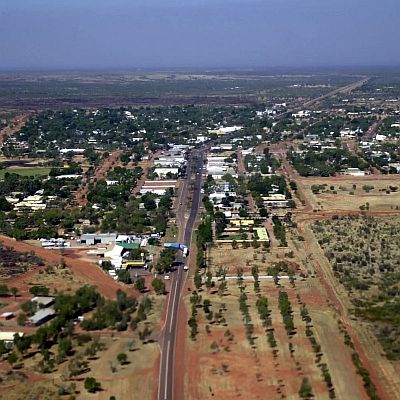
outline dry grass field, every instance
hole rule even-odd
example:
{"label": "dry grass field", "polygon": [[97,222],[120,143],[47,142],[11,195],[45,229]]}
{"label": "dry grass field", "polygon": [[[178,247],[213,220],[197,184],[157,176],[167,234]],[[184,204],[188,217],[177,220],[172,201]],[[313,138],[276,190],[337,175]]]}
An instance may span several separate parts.
{"label": "dry grass field", "polygon": [[[163,302],[163,297],[159,296],[152,296],[153,305],[152,310],[145,323],[152,332],[150,343],[143,344],[140,339],[138,332],[141,328],[133,333],[129,332],[113,337],[105,337],[101,340],[106,344],[106,349],[100,357],[90,363],[91,372],[82,376],[91,376],[95,377],[97,381],[101,382],[103,390],[94,395],[87,392],[80,381],[77,386],[80,391],[79,399],[88,400],[92,399],[107,400],[113,394],[117,399],[134,398],[139,395],[141,400],[152,400],[155,387],[155,379],[158,379],[157,366],[159,355],[159,350],[157,341],[160,330],[161,311]],[[117,358],[118,353],[124,353],[129,357],[126,365],[119,365]]]}
{"label": "dry grass field", "polygon": [[[369,205],[369,211],[388,211],[396,209],[400,207],[400,178],[397,176],[385,176],[383,180],[377,177],[370,176],[368,177],[310,178],[302,178],[297,180],[298,184],[304,191],[314,209],[330,211],[339,210],[345,211],[350,210],[360,210],[360,207]],[[312,189],[319,186],[319,193],[315,194]]]}
{"label": "dry grass field", "polygon": [[[307,378],[311,384],[312,392],[317,399],[339,398],[344,399],[366,399],[362,384],[353,367],[350,355],[339,332],[335,313],[326,306],[323,294],[312,280],[297,282],[294,287],[287,281],[281,283],[281,287],[276,287],[272,281],[260,281],[259,293],[254,287],[254,282],[246,281],[244,290],[249,317],[244,316],[240,301],[241,290],[236,280],[229,280],[224,294],[220,296],[216,289],[200,291],[201,301],[197,309],[198,332],[194,341],[188,337],[186,360],[187,367],[185,379],[186,399],[205,399],[209,398],[224,399],[240,398],[263,399],[298,399],[303,378]],[[279,307],[279,291],[287,293],[292,309],[294,329],[288,334]],[[266,325],[261,317],[257,304],[258,296],[267,297],[270,321]],[[304,303],[312,321],[307,321],[302,318],[301,310]],[[324,367],[330,376],[332,387],[325,382]],[[208,300],[211,304],[207,313],[204,307],[204,300]],[[192,308],[190,297],[186,296],[187,310]],[[252,328],[246,327],[245,318],[249,324]]]}
{"label": "dry grass field", "polygon": [[[215,275],[221,268],[225,269],[227,275],[236,274],[238,267],[242,269],[244,273],[250,273],[252,267],[258,267],[260,274],[267,274],[269,268],[281,261],[287,262],[293,270],[301,269],[303,262],[297,255],[297,253],[291,252],[289,248],[280,248],[266,249],[261,246],[255,249],[252,246],[245,248],[241,245],[236,249],[232,249],[231,244],[220,244],[211,246],[207,251],[207,262],[209,266],[209,270]],[[289,247],[291,237],[290,233],[288,233]]]}

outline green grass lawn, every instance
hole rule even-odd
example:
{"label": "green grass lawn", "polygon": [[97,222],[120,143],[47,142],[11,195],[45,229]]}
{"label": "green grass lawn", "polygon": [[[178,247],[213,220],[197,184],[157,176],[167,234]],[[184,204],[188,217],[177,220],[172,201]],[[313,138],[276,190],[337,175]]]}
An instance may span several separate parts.
{"label": "green grass lawn", "polygon": [[10,168],[0,169],[0,180],[4,179],[4,176],[6,172],[13,173],[15,173],[22,176],[46,176],[50,173],[50,168],[40,167],[25,167],[21,168]]}

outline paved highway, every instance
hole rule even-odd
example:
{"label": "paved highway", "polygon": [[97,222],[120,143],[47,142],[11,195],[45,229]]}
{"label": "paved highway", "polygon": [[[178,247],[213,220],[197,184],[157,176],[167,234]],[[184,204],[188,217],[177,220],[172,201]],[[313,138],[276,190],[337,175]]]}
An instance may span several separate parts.
{"label": "paved highway", "polygon": [[[168,297],[168,301],[166,315],[166,322],[163,331],[161,343],[161,353],[158,400],[172,400],[174,391],[173,385],[174,380],[175,347],[178,312],[182,288],[186,275],[183,271],[183,263],[187,260],[178,254],[176,261],[182,263],[171,276],[171,288]],[[189,160],[188,159],[187,176],[179,200],[177,215],[177,221],[180,226],[180,232],[179,239],[185,244],[190,246],[194,225],[199,207],[201,192],[201,186],[203,162],[203,153],[199,150],[193,150]],[[193,194],[189,217],[186,222],[185,216],[187,209],[187,202],[186,202],[193,166],[195,170],[195,178]]]}

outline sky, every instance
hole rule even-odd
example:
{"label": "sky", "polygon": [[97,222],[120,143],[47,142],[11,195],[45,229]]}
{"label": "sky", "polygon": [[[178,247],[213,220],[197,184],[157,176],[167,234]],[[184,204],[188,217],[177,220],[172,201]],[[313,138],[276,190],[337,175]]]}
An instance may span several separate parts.
{"label": "sky", "polygon": [[400,44],[399,40],[400,0],[172,0],[0,0],[0,70],[102,69],[169,68],[321,67],[342,66],[400,66]]}

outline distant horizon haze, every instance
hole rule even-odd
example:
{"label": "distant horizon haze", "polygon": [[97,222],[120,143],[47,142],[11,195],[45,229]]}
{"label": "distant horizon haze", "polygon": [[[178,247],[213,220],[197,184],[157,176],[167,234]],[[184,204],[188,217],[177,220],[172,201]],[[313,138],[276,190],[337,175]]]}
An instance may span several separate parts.
{"label": "distant horizon haze", "polygon": [[137,0],[84,0],[57,0],[0,0],[0,71],[100,71],[220,69],[333,69],[350,68],[357,69],[395,67],[400,67],[400,56],[398,41],[398,27],[400,23],[400,2],[396,0],[337,0],[330,3],[318,0]]}

